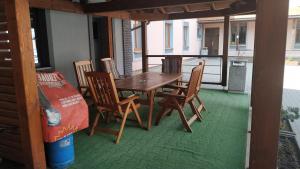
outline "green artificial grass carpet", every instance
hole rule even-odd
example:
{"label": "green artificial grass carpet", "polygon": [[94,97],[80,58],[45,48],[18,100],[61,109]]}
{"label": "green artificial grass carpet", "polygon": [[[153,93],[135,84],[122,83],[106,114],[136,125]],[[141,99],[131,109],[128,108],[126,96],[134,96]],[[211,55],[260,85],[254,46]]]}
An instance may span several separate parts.
{"label": "green artificial grass carpet", "polygon": [[[123,135],[119,144],[114,144],[115,136],[100,133],[96,133],[93,137],[89,137],[84,130],[75,135],[75,163],[69,168],[74,169],[240,169],[244,168],[245,157],[249,99],[247,95],[239,94],[230,94],[224,91],[206,90],[201,90],[201,96],[208,110],[207,112],[202,112],[204,118],[202,122],[196,121],[192,124],[193,133],[186,132],[183,127],[177,111],[174,111],[171,116],[163,118],[158,126],[153,125],[152,129],[148,131],[140,128],[132,122],[128,122],[124,130]],[[139,111],[144,121],[144,125],[146,125],[147,107],[142,107]],[[155,118],[156,112],[158,112],[159,106],[155,105],[153,120]],[[187,104],[185,111],[189,114],[192,112]]]}

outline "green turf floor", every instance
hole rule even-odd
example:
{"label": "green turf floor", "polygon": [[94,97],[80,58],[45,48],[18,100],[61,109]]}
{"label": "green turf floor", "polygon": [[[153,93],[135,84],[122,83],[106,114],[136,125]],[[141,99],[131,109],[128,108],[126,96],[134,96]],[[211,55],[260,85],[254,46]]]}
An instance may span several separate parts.
{"label": "green turf floor", "polygon": [[[188,133],[184,131],[178,113],[174,112],[172,116],[163,118],[159,126],[153,126],[151,130],[147,131],[139,128],[130,123],[125,128],[124,133],[119,145],[114,144],[114,136],[98,133],[91,137],[87,136],[86,132],[82,131],[75,135],[75,152],[76,156],[75,164],[70,167],[72,169],[197,169],[240,169],[244,168],[245,159],[246,141],[249,100],[248,95],[236,94],[229,94],[223,91],[207,90],[201,90],[201,96],[205,103],[208,111],[203,113],[204,119],[202,122],[195,121],[192,126],[193,133]],[[142,114],[144,121],[147,108],[140,109],[140,114]],[[156,104],[155,113],[159,108]],[[188,105],[186,111],[190,112]]]}

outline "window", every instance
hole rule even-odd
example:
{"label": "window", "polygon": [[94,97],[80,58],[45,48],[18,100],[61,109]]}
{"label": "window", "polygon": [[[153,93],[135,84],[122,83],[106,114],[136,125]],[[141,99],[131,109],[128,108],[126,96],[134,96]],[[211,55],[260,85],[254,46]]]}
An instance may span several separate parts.
{"label": "window", "polygon": [[170,50],[172,50],[173,46],[173,23],[169,21],[166,21],[165,26],[165,48],[167,52]]}
{"label": "window", "polygon": [[296,33],[295,44],[295,48],[299,48],[300,50],[300,20],[299,18],[296,22]]}
{"label": "window", "polygon": [[183,50],[188,50],[189,48],[189,27],[188,23],[185,22],[183,28]]}
{"label": "window", "polygon": [[202,38],[203,26],[201,23],[198,23],[197,26],[197,38],[200,39]]}
{"label": "window", "polygon": [[137,21],[133,21],[133,28],[131,29],[135,29],[133,31],[133,35],[134,51],[136,53],[141,53],[142,49],[142,39],[141,34],[142,36],[141,27],[141,23]]}
{"label": "window", "polygon": [[246,44],[247,27],[247,23],[245,22],[235,22],[231,23],[231,36],[230,45],[235,46],[245,46]]}
{"label": "window", "polygon": [[37,9],[34,8],[30,9],[31,19],[31,27],[32,39],[34,54],[34,58],[35,64],[37,68],[50,67],[49,55],[48,44],[46,21],[45,11],[41,9]]}

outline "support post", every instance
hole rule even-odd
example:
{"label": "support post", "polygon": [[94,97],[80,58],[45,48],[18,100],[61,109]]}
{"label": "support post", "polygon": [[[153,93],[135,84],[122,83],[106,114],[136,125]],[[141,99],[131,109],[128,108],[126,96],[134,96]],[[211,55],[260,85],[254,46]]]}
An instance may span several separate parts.
{"label": "support post", "polygon": [[107,23],[108,39],[108,57],[113,58],[114,58],[114,50],[113,35],[113,26],[112,19],[111,17],[107,17]]}
{"label": "support post", "polygon": [[223,49],[222,66],[222,86],[227,86],[227,78],[228,62],[228,51],[229,35],[229,28],[230,16],[228,15],[226,16],[224,16],[224,30],[223,45]]}
{"label": "support post", "polygon": [[288,0],[258,0],[257,3],[257,8],[255,42],[254,75],[252,109],[252,122],[251,137],[250,160],[250,169],[277,169],[277,158],[279,139],[280,117],[282,101],[284,67],[286,44],[288,14],[289,2]]}
{"label": "support post", "polygon": [[5,0],[5,8],[8,26],[8,30],[12,60],[12,66],[15,92],[16,96],[17,109],[19,118],[20,129],[22,148],[21,154],[23,154],[25,166],[29,169],[46,169],[44,147],[43,141],[40,108],[37,85],[33,49],[32,43],[29,4],[29,0]]}
{"label": "support post", "polygon": [[144,20],[141,24],[142,24],[142,28],[141,26],[142,30],[142,68],[143,72],[148,72],[148,64],[147,49],[147,24]]}

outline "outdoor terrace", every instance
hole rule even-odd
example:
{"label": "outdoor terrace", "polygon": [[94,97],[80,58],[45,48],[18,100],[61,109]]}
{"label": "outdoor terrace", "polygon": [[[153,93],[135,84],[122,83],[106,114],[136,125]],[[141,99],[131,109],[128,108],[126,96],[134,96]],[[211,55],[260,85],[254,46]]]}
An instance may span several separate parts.
{"label": "outdoor terrace", "polygon": [[[242,169],[245,165],[246,145],[249,105],[249,96],[245,94],[232,94],[224,91],[212,90],[201,90],[201,97],[205,102],[208,111],[203,112],[204,118],[203,122],[196,122],[192,125],[193,133],[189,133],[185,132],[179,119],[179,115],[175,110],[170,117],[164,118],[158,126],[154,126],[149,132],[136,127],[130,127],[130,123],[126,126],[122,140],[117,146],[113,142],[113,137],[109,135],[98,133],[90,137],[84,131],[75,135],[76,162],[70,169],[78,169],[87,168],[91,169],[100,167],[104,169],[117,168],[121,169],[124,168],[139,169],[143,168],[170,169],[180,169],[184,168],[195,169],[222,169],[226,168],[235,169]],[[147,110],[144,108],[139,111],[145,120]],[[159,108],[156,103],[154,114],[154,118]],[[187,106],[186,111],[191,113],[191,109]]]}

